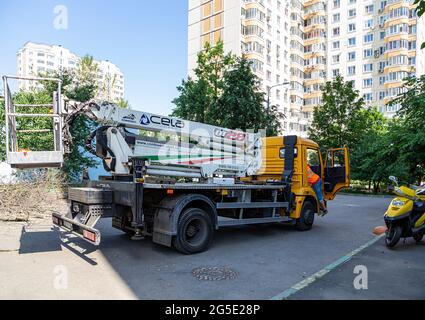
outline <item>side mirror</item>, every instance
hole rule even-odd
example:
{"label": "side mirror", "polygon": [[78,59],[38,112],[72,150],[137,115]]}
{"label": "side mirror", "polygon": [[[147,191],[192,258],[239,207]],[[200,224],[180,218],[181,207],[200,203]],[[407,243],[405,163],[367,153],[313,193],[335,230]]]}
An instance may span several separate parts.
{"label": "side mirror", "polygon": [[389,179],[391,181],[396,185],[398,185],[398,181],[396,177],[394,176],[390,176]]}

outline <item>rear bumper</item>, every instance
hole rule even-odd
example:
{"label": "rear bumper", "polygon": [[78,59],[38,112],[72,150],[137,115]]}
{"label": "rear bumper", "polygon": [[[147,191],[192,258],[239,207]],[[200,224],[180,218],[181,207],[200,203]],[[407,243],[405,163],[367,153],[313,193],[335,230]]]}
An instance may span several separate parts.
{"label": "rear bumper", "polygon": [[53,213],[52,218],[53,224],[63,230],[69,232],[78,237],[96,246],[100,245],[101,238],[101,234],[99,230],[89,227],[79,222],[72,219],[66,217],[58,213]]}

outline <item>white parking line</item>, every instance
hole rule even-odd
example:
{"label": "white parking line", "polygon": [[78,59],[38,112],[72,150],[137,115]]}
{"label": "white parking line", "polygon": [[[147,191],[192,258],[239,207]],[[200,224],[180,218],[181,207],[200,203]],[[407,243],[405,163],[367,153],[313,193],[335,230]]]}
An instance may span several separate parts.
{"label": "white parking line", "polygon": [[303,289],[304,289],[336,268],[351,260],[351,258],[377,242],[385,236],[385,234],[381,234],[383,235],[378,236],[370,241],[337,260],[314,274],[281,293],[271,298],[271,300],[285,300],[294,294]]}

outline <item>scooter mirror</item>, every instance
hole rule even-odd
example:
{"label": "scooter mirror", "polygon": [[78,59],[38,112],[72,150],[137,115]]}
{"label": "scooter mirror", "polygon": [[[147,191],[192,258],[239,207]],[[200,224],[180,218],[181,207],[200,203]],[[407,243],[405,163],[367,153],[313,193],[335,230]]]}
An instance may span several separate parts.
{"label": "scooter mirror", "polygon": [[395,176],[391,176],[390,175],[389,180],[393,182],[397,185],[398,185],[398,181],[396,177]]}

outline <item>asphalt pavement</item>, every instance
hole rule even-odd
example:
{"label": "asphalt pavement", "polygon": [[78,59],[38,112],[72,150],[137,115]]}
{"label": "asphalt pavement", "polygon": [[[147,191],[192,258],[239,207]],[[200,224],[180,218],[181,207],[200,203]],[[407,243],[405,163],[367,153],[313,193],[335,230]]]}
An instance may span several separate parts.
{"label": "asphalt pavement", "polygon": [[[50,223],[15,226],[16,240],[10,232],[0,232],[0,299],[201,299],[217,300],[226,299],[271,299],[350,252],[375,238],[371,231],[375,226],[383,224],[383,214],[391,199],[339,195],[337,199],[329,204],[329,214],[323,218],[316,217],[315,227],[310,232],[299,232],[288,226],[278,225],[249,226],[224,229],[216,232],[212,247],[206,252],[190,256],[183,255],[172,249],[153,244],[149,239],[135,242],[119,231],[112,228],[110,219],[102,220],[98,226],[102,233],[102,243],[97,249],[82,240],[73,238],[52,229]],[[379,251],[388,251],[380,241],[376,246],[378,255],[370,260],[382,267],[391,262],[397,254],[397,250],[384,254]],[[211,276],[222,267],[231,277],[213,277],[209,280],[199,280],[199,271],[207,270]],[[300,298],[326,298],[327,295],[308,297],[307,293],[316,283],[298,293]],[[349,269],[344,276],[348,287],[356,276]],[[409,252],[424,249],[415,245],[412,250],[400,249],[401,254],[407,254],[403,259],[409,260]],[[385,279],[393,279],[393,274],[384,275]],[[371,268],[370,281],[376,269]],[[341,294],[340,298],[351,296]],[[342,266],[348,268],[350,262]]]}

